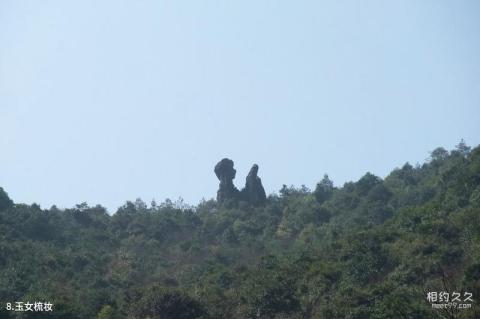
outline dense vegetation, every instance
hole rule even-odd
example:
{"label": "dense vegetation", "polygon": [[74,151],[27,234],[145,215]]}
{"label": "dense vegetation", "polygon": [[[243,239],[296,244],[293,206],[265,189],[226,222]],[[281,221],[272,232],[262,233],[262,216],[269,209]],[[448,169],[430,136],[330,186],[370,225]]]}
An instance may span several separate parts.
{"label": "dense vegetation", "polygon": [[[153,202],[149,206],[140,200],[127,203],[110,216],[102,206],[89,207],[86,203],[64,210],[14,203],[0,187],[0,300],[3,309],[6,302],[49,300],[55,305],[53,313],[0,311],[0,318],[189,318],[480,318],[478,302],[480,295],[480,147],[470,148],[461,142],[455,150],[435,149],[427,163],[415,166],[406,164],[383,179],[368,173],[356,182],[350,182],[337,189],[326,175],[313,190],[284,186],[278,194],[270,195],[265,206],[253,207],[243,202],[228,202],[222,205],[213,200],[205,201],[194,207],[168,200],[158,205]],[[428,291],[470,291],[475,301],[470,310],[434,310],[425,297]]]}

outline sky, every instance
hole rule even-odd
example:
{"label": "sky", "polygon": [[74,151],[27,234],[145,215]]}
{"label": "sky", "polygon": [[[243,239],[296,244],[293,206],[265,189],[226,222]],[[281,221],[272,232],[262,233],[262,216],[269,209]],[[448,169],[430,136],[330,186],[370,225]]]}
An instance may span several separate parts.
{"label": "sky", "polygon": [[181,198],[193,205],[216,196],[218,181],[213,172],[214,165],[225,156],[234,160],[237,171],[236,186],[242,188],[250,167],[256,162],[267,194],[277,192],[285,184],[312,188],[327,173],[337,186],[357,180],[367,172],[383,177],[406,162],[423,163],[434,148],[441,146],[451,150],[463,138],[471,147],[480,144],[480,1],[461,1],[158,1],[134,0],[28,1],[2,0],[0,6],[0,184],[15,202],[68,208],[83,202],[103,205],[112,213],[127,200],[141,198],[146,202]]}

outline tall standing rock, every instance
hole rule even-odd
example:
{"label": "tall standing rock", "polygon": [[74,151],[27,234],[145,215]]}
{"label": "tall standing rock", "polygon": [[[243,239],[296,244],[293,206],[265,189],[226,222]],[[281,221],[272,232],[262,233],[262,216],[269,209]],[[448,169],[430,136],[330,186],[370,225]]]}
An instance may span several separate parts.
{"label": "tall standing rock", "polygon": [[238,199],[240,194],[240,193],[233,183],[233,179],[235,178],[236,172],[234,168],[234,162],[228,158],[224,158],[219,162],[215,165],[214,171],[216,175],[220,182],[219,184],[219,188],[217,192],[217,202],[224,202],[231,199]]}
{"label": "tall standing rock", "polygon": [[266,194],[261,181],[260,177],[257,176],[258,170],[258,165],[254,164],[251,169],[246,179],[245,187],[242,191],[242,197],[251,204],[256,205],[263,204],[266,200]]}

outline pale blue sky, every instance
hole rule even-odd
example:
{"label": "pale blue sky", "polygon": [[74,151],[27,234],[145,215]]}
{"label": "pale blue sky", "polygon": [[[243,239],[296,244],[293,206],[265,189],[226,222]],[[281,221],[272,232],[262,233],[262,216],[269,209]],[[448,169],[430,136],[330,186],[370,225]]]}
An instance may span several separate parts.
{"label": "pale blue sky", "polygon": [[327,172],[337,185],[357,179],[368,171],[383,177],[394,168],[406,162],[423,162],[437,145],[452,148],[463,137],[470,146],[480,144],[480,1],[184,1],[2,1],[0,5],[0,183],[15,201],[69,207],[86,200],[90,205],[103,204],[112,212],[126,201],[140,197],[146,201],[183,197],[190,205],[215,196],[218,184],[212,168],[223,157],[233,158],[237,171],[236,185],[240,188],[251,165],[257,163],[267,193],[278,191],[283,184],[305,185],[312,188]]}

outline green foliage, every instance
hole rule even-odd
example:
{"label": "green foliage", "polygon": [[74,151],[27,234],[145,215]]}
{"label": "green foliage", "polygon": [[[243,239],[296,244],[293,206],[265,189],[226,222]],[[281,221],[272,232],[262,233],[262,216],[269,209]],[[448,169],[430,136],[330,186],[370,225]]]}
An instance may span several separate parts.
{"label": "green foliage", "polygon": [[154,286],[148,289],[143,295],[138,302],[134,304],[134,308],[133,313],[140,318],[177,319],[194,319],[202,317],[205,313],[205,311],[200,303],[181,292],[161,287]]}
{"label": "green foliage", "polygon": [[13,202],[9,197],[2,187],[0,187],[0,211],[5,210],[13,206]]}
{"label": "green foliage", "polygon": [[317,200],[320,204],[324,202],[332,196],[334,187],[333,188],[333,183],[329,178],[327,174],[325,174],[323,178],[317,185],[314,192],[314,195]]}
{"label": "green foliage", "polygon": [[[188,206],[181,200],[148,205],[139,199],[127,202],[111,216],[103,207],[82,203],[71,209],[43,209],[36,205],[14,204],[0,187],[0,301],[48,300],[54,303],[55,311],[47,316],[43,312],[25,316],[29,318],[100,318],[105,319],[192,318],[437,318],[442,315],[433,311],[426,299],[425,291],[455,290],[472,292],[476,301],[480,294],[480,146],[472,149],[462,141],[450,152],[440,147],[433,151],[427,164],[413,166],[408,163],[394,170],[384,179],[369,173],[356,182],[350,182],[336,188],[326,174],[312,193],[307,187],[283,186],[279,193],[270,195],[264,206],[254,208],[244,202],[219,204],[213,200],[204,201],[195,207]],[[478,318],[478,309],[458,311],[457,318]],[[1,310],[0,318],[19,318],[18,314]]]}
{"label": "green foliage", "polygon": [[113,317],[114,310],[111,305],[106,305],[102,307],[102,308],[99,312],[97,316],[97,319],[112,319]]}

